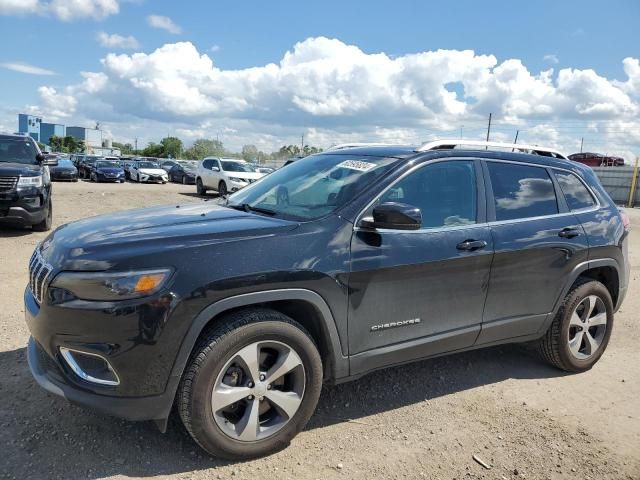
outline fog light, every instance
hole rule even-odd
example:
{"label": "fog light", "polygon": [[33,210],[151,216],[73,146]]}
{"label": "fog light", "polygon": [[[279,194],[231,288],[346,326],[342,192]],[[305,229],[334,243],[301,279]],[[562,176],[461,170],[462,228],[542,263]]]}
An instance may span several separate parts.
{"label": "fog light", "polygon": [[121,383],[115,371],[107,360],[103,357],[97,354],[90,353],[73,350],[64,347],[60,347],[60,353],[67,364],[76,375],[87,382],[103,385],[115,386]]}

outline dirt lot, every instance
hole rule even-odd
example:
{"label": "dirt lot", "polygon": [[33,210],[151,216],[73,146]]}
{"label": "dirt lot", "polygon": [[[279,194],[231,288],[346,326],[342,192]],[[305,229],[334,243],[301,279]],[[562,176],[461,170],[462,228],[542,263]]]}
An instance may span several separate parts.
{"label": "dirt lot", "polygon": [[[299,435],[288,449],[270,457],[246,463],[228,464],[206,456],[190,439],[175,417],[166,436],[159,433],[152,424],[124,422],[82,409],[44,392],[31,378],[25,355],[28,332],[23,320],[22,292],[27,280],[26,264],[34,247],[45,234],[0,229],[0,456],[0,478],[156,478],[188,479],[222,478],[361,479],[381,478],[592,479],[640,479],[640,324],[636,313],[640,308],[640,283],[638,266],[633,268],[631,286],[625,304],[616,317],[615,330],[608,350],[595,369],[581,375],[565,375],[538,361],[525,347],[509,346],[451,356],[379,372],[349,384],[325,388],[317,411],[306,431]],[[168,203],[200,202],[193,186],[161,185],[98,185],[81,182],[55,185],[54,220],[56,225],[93,215],[140,206]],[[640,265],[640,210],[630,211],[633,225],[631,252],[632,265]],[[487,470],[472,459],[474,454],[493,467]]]}

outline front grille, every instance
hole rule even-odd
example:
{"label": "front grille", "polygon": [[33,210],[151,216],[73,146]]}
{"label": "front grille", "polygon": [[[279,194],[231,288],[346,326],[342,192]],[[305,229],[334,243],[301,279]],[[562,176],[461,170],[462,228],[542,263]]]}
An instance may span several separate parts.
{"label": "front grille", "polygon": [[38,303],[42,303],[45,287],[45,283],[49,276],[52,270],[52,267],[46,263],[37,248],[36,248],[29,263],[29,285],[30,289]]}
{"label": "front grille", "polygon": [[16,188],[18,177],[16,176],[0,176],[0,191],[10,191]]}

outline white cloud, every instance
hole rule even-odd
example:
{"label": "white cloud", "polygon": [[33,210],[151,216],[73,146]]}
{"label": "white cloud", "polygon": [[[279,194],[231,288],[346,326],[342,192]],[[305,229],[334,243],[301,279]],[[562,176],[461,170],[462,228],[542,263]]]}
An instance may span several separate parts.
{"label": "white cloud", "polygon": [[3,62],[5,63],[0,63],[0,67],[14,71],[27,74],[34,75],[43,75],[47,76],[51,75],[55,75],[55,72],[51,70],[31,65],[27,63],[21,62]]}
{"label": "white cloud", "polygon": [[152,27],[162,29],[170,33],[174,34],[178,34],[182,33],[182,29],[179,25],[175,24],[171,18],[165,16],[157,15],[151,15],[147,17],[148,24]]}
{"label": "white cloud", "polygon": [[40,8],[39,0],[0,0],[0,15],[22,15],[30,13],[34,13]]}
{"label": "white cloud", "polygon": [[557,55],[555,54],[547,54],[543,56],[543,60],[546,62],[553,64],[557,64],[559,63],[559,59]]}
{"label": "white cloud", "polygon": [[[459,128],[464,124],[464,135],[479,139],[486,131],[486,118],[491,111],[494,116],[494,139],[512,140],[516,130],[520,130],[519,142],[551,144],[570,153],[579,145],[579,137],[588,133],[590,141],[609,150],[629,151],[640,146],[638,135],[625,132],[640,131],[640,62],[633,58],[624,59],[623,64],[627,78],[619,81],[607,79],[594,71],[569,68],[532,73],[518,58],[499,62],[494,55],[479,55],[472,51],[440,50],[391,57],[383,53],[370,54],[338,40],[319,37],[299,42],[276,63],[238,70],[219,69],[207,54],[201,53],[189,42],[167,44],[149,53],[109,54],[102,61],[102,72],[84,73],[83,83],[40,92],[42,108],[54,110],[60,115],[68,108],[71,116],[110,122],[116,134],[128,135],[140,125],[156,125],[158,132],[175,131],[188,138],[220,135],[225,144],[238,147],[247,142],[263,147],[296,142],[304,131],[309,142],[325,146],[344,141],[382,141],[416,143],[437,136],[459,136]],[[585,129],[578,131],[574,125],[582,125]]]}
{"label": "white cloud", "polygon": [[221,47],[219,45],[215,44],[210,48],[210,51],[215,53],[216,52],[220,51]]}
{"label": "white cloud", "polygon": [[39,0],[0,0],[0,14],[5,15],[21,15],[29,13],[36,14],[51,14],[64,21],[70,21],[82,18],[92,18],[97,20],[101,20],[109,16],[119,13],[119,0],[52,0],[48,2]]}
{"label": "white cloud", "polygon": [[101,46],[108,48],[131,49],[136,49],[140,48],[140,45],[136,38],[132,36],[124,36],[117,34],[109,34],[105,32],[99,32],[97,35],[97,39]]}

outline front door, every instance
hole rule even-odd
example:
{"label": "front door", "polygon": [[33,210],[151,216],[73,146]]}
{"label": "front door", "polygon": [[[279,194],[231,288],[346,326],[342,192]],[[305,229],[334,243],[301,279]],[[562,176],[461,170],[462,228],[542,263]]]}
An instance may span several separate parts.
{"label": "front door", "polygon": [[[485,222],[485,198],[483,182],[479,181],[480,162],[472,160],[447,160],[421,165],[387,189],[374,204],[393,201],[412,205],[421,208],[423,223],[421,230],[407,231],[379,229],[371,231],[356,228],[351,241],[352,265],[349,282],[349,349],[351,357],[351,373],[356,374],[379,367],[472,346],[480,330],[493,252],[493,242],[489,228]],[[372,206],[363,216],[371,214]]]}

